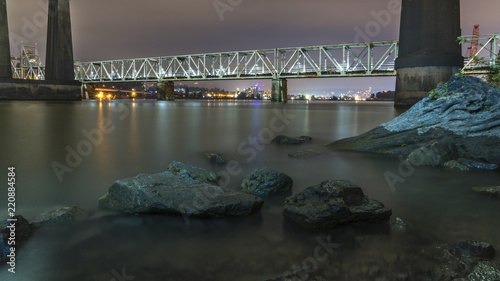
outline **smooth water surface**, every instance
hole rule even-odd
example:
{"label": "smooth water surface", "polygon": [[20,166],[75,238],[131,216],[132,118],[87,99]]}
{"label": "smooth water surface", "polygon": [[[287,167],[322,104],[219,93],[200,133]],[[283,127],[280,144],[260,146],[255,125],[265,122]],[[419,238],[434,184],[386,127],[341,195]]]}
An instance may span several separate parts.
{"label": "smooth water surface", "polygon": [[[40,230],[18,254],[17,274],[7,273],[7,266],[0,266],[0,280],[121,280],[115,275],[124,273],[135,280],[264,280],[291,270],[296,265],[312,267],[310,276],[317,275],[329,280],[364,280],[374,279],[374,267],[397,272],[391,265],[398,255],[409,255],[423,247],[466,239],[485,240],[500,248],[499,202],[471,191],[472,186],[498,185],[500,177],[494,172],[453,173],[437,168],[422,167],[404,175],[405,181],[392,186],[385,180],[388,172],[399,174],[399,160],[382,156],[332,150],[324,145],[331,141],[361,134],[397,116],[392,103],[290,102],[286,105],[267,102],[189,101],[168,102],[141,100],[137,101],[87,101],[74,103],[36,102],[0,102],[0,166],[6,175],[8,166],[15,165],[17,174],[17,212],[32,220],[43,212],[59,206],[76,205],[91,211],[93,218],[79,224]],[[345,227],[325,232],[310,232],[299,229],[282,220],[281,208],[285,195],[266,197],[264,206],[260,213],[249,217],[212,220],[191,218],[188,224],[182,217],[154,215],[128,216],[108,216],[98,210],[97,201],[115,180],[134,176],[138,174],[164,171],[171,161],[175,160],[220,172],[225,170],[224,166],[211,164],[204,154],[209,152],[221,153],[228,159],[237,161],[243,172],[222,180],[221,184],[237,189],[245,175],[257,168],[267,166],[286,173],[294,179],[293,194],[327,179],[347,179],[362,187],[365,193],[393,209],[393,217],[402,217],[416,234],[409,240],[391,234],[386,225]],[[268,141],[277,134],[293,136],[307,135],[313,137],[312,143],[300,146],[279,146]],[[310,264],[316,248],[328,237],[341,245],[324,261]],[[288,158],[288,152],[310,148],[324,152],[320,156],[303,159]],[[0,218],[6,217],[6,190],[0,194],[2,204]]]}

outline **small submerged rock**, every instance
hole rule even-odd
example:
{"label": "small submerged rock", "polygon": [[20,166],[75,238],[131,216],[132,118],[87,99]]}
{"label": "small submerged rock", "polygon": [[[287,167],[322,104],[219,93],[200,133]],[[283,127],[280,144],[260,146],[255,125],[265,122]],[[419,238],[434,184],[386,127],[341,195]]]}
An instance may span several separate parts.
{"label": "small submerged rock", "polygon": [[457,161],[463,165],[468,166],[466,167],[482,170],[495,170],[499,167],[495,164],[493,164],[485,161],[474,159],[469,159],[461,158],[457,160]]}
{"label": "small submerged rock", "polygon": [[178,214],[190,216],[207,217],[215,217],[246,216],[259,211],[263,204],[263,200],[255,196],[206,183],[177,176],[169,172],[165,172],[154,174],[142,174],[135,177],[116,181],[109,189],[107,194],[99,199],[99,205],[104,208],[121,211],[127,213],[149,213]]}
{"label": "small submerged rock", "polygon": [[455,256],[461,258],[465,257],[466,258],[492,258],[495,254],[495,250],[491,244],[486,242],[471,240],[464,240],[444,246],[444,249]]}
{"label": "small submerged rock", "polygon": [[290,137],[282,135],[278,135],[271,141],[278,144],[282,144],[297,145],[306,143],[311,141],[312,139],[311,137],[307,136],[301,136],[297,138]]}
{"label": "small submerged rock", "polygon": [[470,171],[470,168],[468,166],[464,165],[458,161],[456,160],[452,160],[447,162],[443,165],[446,170],[462,172],[466,172]]}
{"label": "small submerged rock", "polygon": [[167,171],[182,178],[195,180],[200,181],[206,183],[216,183],[219,176],[213,172],[197,167],[179,162],[174,160],[168,167]]}
{"label": "small submerged rock", "polygon": [[244,178],[241,187],[243,192],[252,194],[257,195],[265,195],[274,193],[290,191],[293,185],[293,181],[292,178],[285,174],[266,167],[255,170]]}
{"label": "small submerged rock", "polygon": [[370,198],[366,197],[360,187],[346,180],[330,180],[308,188],[302,192],[287,198],[284,205],[284,215],[287,220],[307,228],[314,228],[321,229],[334,228],[340,225],[350,224],[362,222],[383,222],[388,221],[392,213],[391,209],[386,207],[380,202]]}
{"label": "small submerged rock", "polygon": [[12,222],[7,220],[0,222],[0,262],[6,261],[10,258],[6,256],[10,254],[10,248],[14,245],[9,245],[9,239],[11,236],[11,227],[13,223],[15,226],[15,240],[16,256],[18,253],[18,249],[24,245],[29,239],[33,235],[35,228],[29,221],[22,216],[18,215],[11,218],[18,221]]}
{"label": "small submerged rock", "polygon": [[87,212],[77,206],[71,206],[67,207],[63,207],[51,210],[40,215],[32,224],[36,227],[42,227],[52,225],[58,225],[76,221],[80,221],[88,218]]}
{"label": "small submerged rock", "polygon": [[226,164],[228,162],[221,154],[215,153],[207,153],[206,156],[210,161],[211,163],[216,164]]}
{"label": "small submerged rock", "polygon": [[391,223],[391,227],[393,230],[400,231],[405,231],[409,228],[408,227],[407,223],[402,220],[402,219],[398,217]]}
{"label": "small submerged rock", "polygon": [[322,153],[313,149],[307,149],[305,150],[297,151],[289,153],[288,156],[294,158],[305,158],[317,156],[321,154]]}
{"label": "small submerged rock", "polygon": [[473,187],[472,189],[473,191],[481,193],[495,197],[500,199],[500,186],[494,186],[490,187]]}

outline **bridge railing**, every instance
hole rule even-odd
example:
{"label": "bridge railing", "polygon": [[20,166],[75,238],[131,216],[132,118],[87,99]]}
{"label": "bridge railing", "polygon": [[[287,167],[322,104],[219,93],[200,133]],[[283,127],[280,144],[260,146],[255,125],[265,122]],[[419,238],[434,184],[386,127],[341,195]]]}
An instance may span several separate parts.
{"label": "bridge railing", "polygon": [[475,37],[471,35],[467,36],[463,36],[463,40],[466,45],[467,43],[477,39],[478,49],[477,53],[473,57],[467,58],[465,60],[463,72],[467,74],[485,74],[490,73],[491,69],[495,68],[500,66],[500,64],[496,57],[500,55],[500,33],[495,34],[485,35],[480,35],[479,37]]}
{"label": "bridge railing", "polygon": [[313,77],[359,76],[376,75],[395,75],[394,62],[397,57],[398,41],[385,41],[365,43],[326,45],[302,47],[269,49],[176,56],[89,62],[77,63],[76,68],[77,78],[84,82],[139,81],[187,80],[253,79],[260,78],[290,78]]}

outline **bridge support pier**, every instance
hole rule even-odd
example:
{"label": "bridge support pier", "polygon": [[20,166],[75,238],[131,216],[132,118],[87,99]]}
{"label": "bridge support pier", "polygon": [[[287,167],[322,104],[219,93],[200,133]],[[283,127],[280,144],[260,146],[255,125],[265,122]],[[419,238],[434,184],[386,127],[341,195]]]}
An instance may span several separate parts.
{"label": "bridge support pier", "polygon": [[461,54],[461,48],[456,38],[461,35],[460,20],[460,0],[411,0],[413,1],[402,1],[399,54],[395,67],[397,71],[395,107],[410,107],[428,95],[430,90],[434,89],[440,82],[445,82],[463,66],[463,58]]}
{"label": "bridge support pier", "polygon": [[281,102],[286,103],[287,101],[287,79],[273,79],[272,82],[271,100],[274,102]]}
{"label": "bridge support pier", "polygon": [[4,80],[8,79],[12,79],[11,59],[10,48],[8,25],[7,17],[6,0],[0,0],[0,79]]}
{"label": "bridge support pier", "polygon": [[158,96],[158,100],[162,100],[173,101],[175,100],[174,86],[174,82],[172,81],[166,81],[164,82],[158,82],[157,86]]}

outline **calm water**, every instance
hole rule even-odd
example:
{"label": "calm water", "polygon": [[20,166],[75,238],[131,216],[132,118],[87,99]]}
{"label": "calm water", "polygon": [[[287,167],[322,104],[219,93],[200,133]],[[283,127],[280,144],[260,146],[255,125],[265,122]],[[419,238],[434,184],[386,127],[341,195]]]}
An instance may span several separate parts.
{"label": "calm water", "polygon": [[[91,211],[95,218],[77,225],[40,230],[18,254],[17,272],[15,276],[6,272],[7,267],[0,267],[0,280],[112,280],[124,272],[137,280],[261,280],[282,274],[312,257],[320,239],[328,237],[342,246],[309,273],[330,280],[365,280],[372,280],[374,266],[392,272],[391,263],[400,255],[410,256],[420,248],[463,239],[486,240],[500,248],[499,202],[472,192],[472,186],[499,185],[499,173],[487,172],[456,174],[437,168],[419,168],[392,190],[384,177],[385,172],[398,172],[398,160],[358,153],[336,151],[323,146],[330,141],[361,134],[397,116],[392,103],[317,103],[291,102],[285,105],[260,102],[177,101],[173,102],[141,101],[87,101],[79,103],[0,102],[0,166],[6,175],[8,166],[15,165],[17,174],[17,212],[31,220],[41,213],[57,206],[77,205]],[[391,234],[385,226],[345,227],[326,232],[305,232],[283,221],[280,208],[285,196],[268,197],[261,213],[245,218],[213,220],[193,219],[187,225],[180,216],[105,216],[98,211],[97,202],[114,180],[142,174],[164,171],[171,161],[175,160],[220,172],[225,168],[211,164],[204,155],[208,152],[221,153],[228,159],[237,161],[243,169],[243,173],[228,179],[228,187],[237,189],[243,177],[254,169],[266,166],[285,172],[294,179],[293,194],[327,179],[347,179],[361,186],[366,194],[393,208],[393,218],[401,217],[411,226],[413,236],[404,238]],[[238,147],[253,137],[272,137],[268,133],[295,136],[308,135],[313,137],[313,142],[303,146],[280,146],[264,143],[254,159],[248,162],[249,154],[239,153]],[[311,147],[324,153],[320,156],[306,159],[290,159],[286,153]],[[86,133],[101,131],[103,137],[93,145],[85,147]],[[288,116],[286,126],[273,126],[270,122],[278,113]],[[55,162],[72,168],[58,177],[53,168]],[[6,218],[6,190],[0,194],[2,204],[0,218]],[[71,150],[83,152],[81,159],[67,156]]]}

